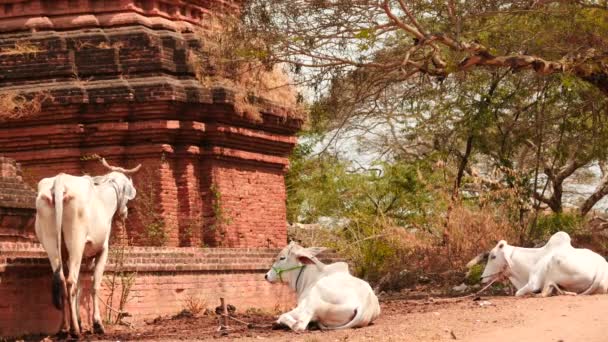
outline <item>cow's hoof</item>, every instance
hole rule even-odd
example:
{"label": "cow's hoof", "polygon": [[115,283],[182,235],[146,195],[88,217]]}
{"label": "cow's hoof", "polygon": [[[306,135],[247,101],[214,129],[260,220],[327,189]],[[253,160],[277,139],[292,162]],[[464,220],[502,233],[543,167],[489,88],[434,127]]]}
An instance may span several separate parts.
{"label": "cow's hoof", "polygon": [[58,340],[63,340],[67,339],[68,335],[68,330],[62,329],[55,335],[55,338]]}
{"label": "cow's hoof", "polygon": [[307,330],[315,331],[318,330],[322,330],[321,327],[318,322],[314,321],[310,321],[307,327]]}
{"label": "cow's hoof", "polygon": [[105,330],[102,324],[98,322],[94,322],[93,327],[93,332],[96,334],[105,334]]}
{"label": "cow's hoof", "polygon": [[80,339],[81,335],[80,332],[73,329],[71,329],[70,332],[70,336],[75,339]]}
{"label": "cow's hoof", "polygon": [[274,324],[273,322],[271,329],[274,330],[290,330],[290,328],[286,325],[282,323],[275,322]]}

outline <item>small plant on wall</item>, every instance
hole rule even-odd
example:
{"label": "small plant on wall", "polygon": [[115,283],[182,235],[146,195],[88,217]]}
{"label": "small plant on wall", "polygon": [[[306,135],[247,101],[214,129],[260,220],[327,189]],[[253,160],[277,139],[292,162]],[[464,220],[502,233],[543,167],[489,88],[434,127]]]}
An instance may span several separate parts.
{"label": "small plant on wall", "polygon": [[232,220],[228,212],[224,209],[223,205],[222,194],[219,190],[216,184],[212,184],[210,188],[211,200],[211,205],[213,212],[213,216],[209,225],[208,224],[208,229],[215,234],[219,236],[218,242],[220,245],[223,240],[224,242],[225,231],[224,227],[231,224]]}
{"label": "small plant on wall", "polygon": [[141,177],[137,181],[137,196],[134,202],[135,216],[142,228],[142,238],[147,245],[156,246],[162,246],[166,244],[168,237],[165,228],[165,224],[159,206],[159,192],[158,179],[152,168],[147,168],[142,171]]}
{"label": "small plant on wall", "polygon": [[137,275],[137,271],[128,271],[126,264],[126,251],[128,247],[128,242],[123,238],[110,248],[109,259],[114,266],[113,271],[105,276],[104,283],[108,291],[108,295],[104,304],[106,305],[106,313],[105,322],[109,324],[123,324],[128,325],[128,323],[123,322],[123,318],[127,317],[128,313],[125,310],[126,304],[132,299],[131,295],[131,290],[136,281]]}

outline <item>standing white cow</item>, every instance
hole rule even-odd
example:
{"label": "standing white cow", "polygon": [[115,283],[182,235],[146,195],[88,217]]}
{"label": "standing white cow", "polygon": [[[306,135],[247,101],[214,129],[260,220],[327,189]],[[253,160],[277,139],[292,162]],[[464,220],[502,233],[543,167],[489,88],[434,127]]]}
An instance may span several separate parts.
{"label": "standing white cow", "polygon": [[294,331],[301,331],[306,329],[310,321],[314,321],[318,323],[321,329],[342,329],[366,326],[379,316],[380,308],[378,300],[372,289],[367,282],[353,276],[349,273],[347,264],[343,262],[326,265],[319,261],[315,256],[325,248],[304,248],[292,242],[279,253],[276,261],[264,277],[271,283],[279,281],[288,283],[291,288],[296,291],[298,304],[296,308],[280,316],[277,323],[286,325]]}
{"label": "standing white cow", "polygon": [[[104,333],[96,294],[100,287],[104,270],[108,255],[108,244],[113,218],[116,212],[123,220],[127,215],[127,202],[135,197],[136,191],[128,175],[137,172],[141,165],[129,170],[108,165],[102,158],[103,165],[112,171],[104,176],[92,177],[86,176],[78,177],[61,173],[54,177],[42,179],[38,184],[38,194],[36,200],[37,212],[35,226],[36,234],[48,255],[54,273],[52,290],[54,306],[63,312],[62,332],[67,332],[69,326],[70,335],[80,336],[80,326],[78,318],[78,280],[82,257],[95,258],[92,295],[93,311],[93,328],[95,333]],[[69,308],[66,315],[64,301],[67,297]],[[67,266],[67,280],[63,269]],[[63,259],[67,252],[67,261]]]}

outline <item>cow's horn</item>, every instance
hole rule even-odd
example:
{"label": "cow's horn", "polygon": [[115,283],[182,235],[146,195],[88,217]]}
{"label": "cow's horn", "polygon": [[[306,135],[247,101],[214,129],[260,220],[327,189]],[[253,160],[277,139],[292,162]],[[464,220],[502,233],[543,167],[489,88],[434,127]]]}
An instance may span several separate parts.
{"label": "cow's horn", "polygon": [[142,165],[140,164],[137,166],[131,169],[125,169],[121,167],[113,166],[109,165],[105,159],[106,158],[102,158],[101,161],[103,165],[107,168],[112,171],[120,172],[126,174],[132,174],[136,173],[140,169]]}
{"label": "cow's horn", "polygon": [[133,174],[137,172],[138,172],[142,165],[143,164],[140,164],[135,167],[131,169],[128,169],[124,170],[123,168],[123,173],[128,174]]}
{"label": "cow's horn", "polygon": [[112,171],[122,171],[121,168],[109,165],[105,159],[106,158],[102,158],[101,161],[103,165],[107,168]]}

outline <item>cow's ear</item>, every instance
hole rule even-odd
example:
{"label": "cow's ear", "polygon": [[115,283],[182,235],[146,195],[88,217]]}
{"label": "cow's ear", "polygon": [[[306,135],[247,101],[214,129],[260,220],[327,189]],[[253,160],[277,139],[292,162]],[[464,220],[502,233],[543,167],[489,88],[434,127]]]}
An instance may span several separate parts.
{"label": "cow's ear", "polygon": [[327,249],[323,247],[311,247],[309,248],[299,248],[295,251],[294,252],[298,261],[304,264],[316,264],[314,260],[313,260],[316,256],[318,254]]}
{"label": "cow's ear", "polygon": [[306,256],[298,256],[297,258],[300,263],[309,265],[310,264],[314,264],[314,261],[310,258]]}
{"label": "cow's ear", "polygon": [[136,194],[136,191],[134,187],[131,182],[129,182],[125,184],[124,189],[124,195],[127,200],[131,200],[135,198]]}
{"label": "cow's ear", "polygon": [[304,249],[305,254],[309,256],[313,257],[328,249],[325,247],[310,247]]}

